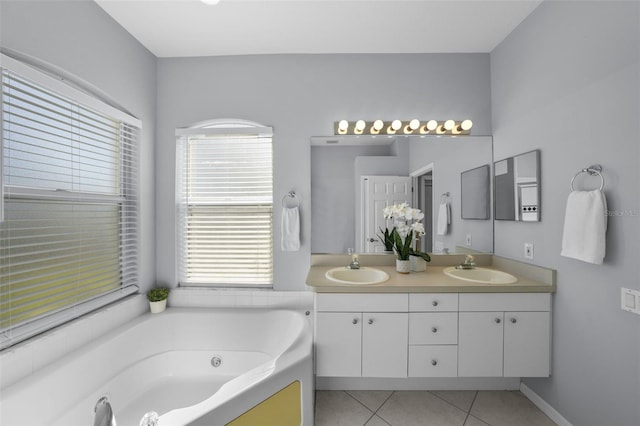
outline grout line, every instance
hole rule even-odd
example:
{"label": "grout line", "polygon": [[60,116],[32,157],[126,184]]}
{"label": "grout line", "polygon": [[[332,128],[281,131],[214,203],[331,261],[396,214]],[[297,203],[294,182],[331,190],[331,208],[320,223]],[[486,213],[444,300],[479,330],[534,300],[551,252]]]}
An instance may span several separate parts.
{"label": "grout line", "polygon": [[469,410],[468,410],[464,421],[463,424],[464,425],[466,424],[476,400],[478,395],[479,391],[476,391],[474,397],[470,406],[469,405]]}

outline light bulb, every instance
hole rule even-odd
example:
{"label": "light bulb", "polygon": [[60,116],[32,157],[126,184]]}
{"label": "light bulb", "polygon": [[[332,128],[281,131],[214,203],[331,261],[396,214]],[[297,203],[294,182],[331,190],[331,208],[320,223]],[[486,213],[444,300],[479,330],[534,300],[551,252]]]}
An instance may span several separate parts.
{"label": "light bulb", "polygon": [[220,0],[199,0],[203,3],[207,5],[216,5],[218,4]]}
{"label": "light bulb", "polygon": [[362,134],[366,124],[364,120],[358,120],[355,124],[354,131],[355,129],[355,133],[360,134]]}
{"label": "light bulb", "polygon": [[399,130],[401,127],[402,126],[402,122],[399,120],[394,120],[391,125],[391,128],[395,131]]}
{"label": "light bulb", "polygon": [[347,120],[341,120],[338,124],[338,131],[340,134],[344,134],[347,132],[348,126],[349,124]]}
{"label": "light bulb", "polygon": [[460,125],[460,129],[463,131],[468,131],[472,128],[473,124],[472,120],[468,119],[467,119],[463,121],[462,122]]}
{"label": "light bulb", "polygon": [[374,134],[378,134],[383,127],[384,126],[384,122],[383,121],[378,119],[379,120],[375,120],[371,128],[371,133]]}
{"label": "light bulb", "polygon": [[448,131],[451,131],[455,126],[455,121],[450,119],[448,120],[446,120],[444,124],[444,129]]}
{"label": "light bulb", "polygon": [[433,131],[437,129],[438,125],[438,122],[435,120],[429,120],[426,125],[426,127],[429,131]]}
{"label": "light bulb", "polygon": [[420,125],[420,121],[418,119],[414,119],[409,122],[409,127],[411,130],[415,130],[418,129]]}

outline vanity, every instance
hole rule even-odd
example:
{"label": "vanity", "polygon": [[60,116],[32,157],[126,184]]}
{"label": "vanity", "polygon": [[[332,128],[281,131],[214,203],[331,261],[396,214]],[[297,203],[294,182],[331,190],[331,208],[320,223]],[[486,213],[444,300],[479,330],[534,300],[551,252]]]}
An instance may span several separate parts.
{"label": "vanity", "polygon": [[349,265],[349,255],[313,255],[306,285],[315,293],[316,377],[369,378],[486,378],[546,377],[550,376],[552,294],[555,290],[555,271],[487,254],[476,255],[477,269],[515,277],[516,281],[502,279],[497,283],[487,283],[492,278],[480,278],[481,282],[463,279],[445,274],[445,270],[464,261],[465,255],[434,256],[426,271],[401,274],[395,271],[393,255],[373,254],[359,256],[362,266],[387,273],[389,279],[376,283],[344,283],[328,277],[326,272]]}

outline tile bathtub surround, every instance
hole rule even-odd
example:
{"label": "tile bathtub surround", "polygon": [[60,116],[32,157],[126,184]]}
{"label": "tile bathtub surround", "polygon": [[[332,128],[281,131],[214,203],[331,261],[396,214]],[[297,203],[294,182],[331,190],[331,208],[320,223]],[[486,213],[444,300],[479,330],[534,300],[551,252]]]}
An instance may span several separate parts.
{"label": "tile bathtub surround", "polygon": [[316,391],[316,426],[505,426],[551,426],[556,425],[519,391]]}

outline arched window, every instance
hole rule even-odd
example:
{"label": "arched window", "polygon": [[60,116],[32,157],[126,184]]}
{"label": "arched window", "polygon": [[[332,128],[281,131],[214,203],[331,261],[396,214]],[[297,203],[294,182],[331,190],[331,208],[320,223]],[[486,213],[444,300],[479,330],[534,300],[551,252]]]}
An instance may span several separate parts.
{"label": "arched window", "polygon": [[271,286],[273,282],[273,169],[272,128],[248,121],[238,120],[213,120],[176,130],[177,142],[178,253],[178,278],[181,285],[202,286]]}

